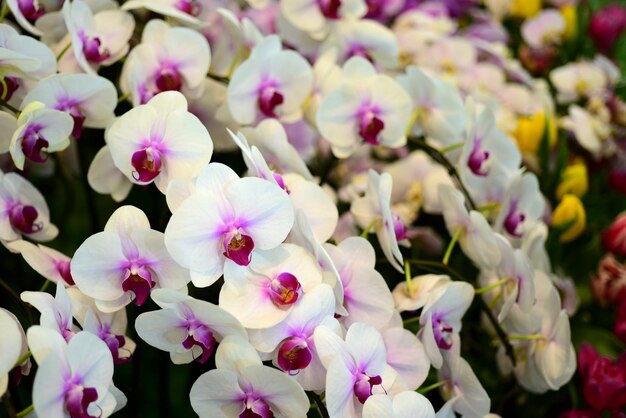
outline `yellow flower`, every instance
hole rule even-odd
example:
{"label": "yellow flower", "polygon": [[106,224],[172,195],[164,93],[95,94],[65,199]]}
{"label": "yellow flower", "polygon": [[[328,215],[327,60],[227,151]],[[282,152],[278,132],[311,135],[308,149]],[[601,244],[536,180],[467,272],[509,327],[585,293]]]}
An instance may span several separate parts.
{"label": "yellow flower", "polygon": [[567,4],[560,8],[560,12],[564,19],[566,24],[565,31],[563,34],[563,39],[567,40],[572,39],[577,35],[577,21],[578,19],[576,6],[569,4]]}
{"label": "yellow flower", "polygon": [[520,17],[525,19],[536,15],[540,12],[541,8],[542,0],[513,0],[511,4],[510,14],[513,16]]}
{"label": "yellow flower", "polygon": [[577,238],[584,230],[586,225],[586,215],[585,210],[579,198],[572,194],[565,194],[560,202],[555,209],[552,216],[552,226],[555,227],[564,229],[559,238],[561,242],[570,242]]}
{"label": "yellow flower", "polygon": [[588,190],[588,183],[587,168],[583,161],[577,161],[567,166],[561,175],[561,181],[557,189],[556,194],[557,199],[561,200],[565,194],[573,194],[581,198]]}
{"label": "yellow flower", "polygon": [[[542,110],[529,116],[519,116],[517,122],[517,126],[512,135],[516,140],[521,154],[536,154],[539,148],[545,132],[546,126],[546,114]],[[548,118],[547,124],[548,124],[549,139],[550,147],[553,147],[556,142],[556,126],[552,118]]]}

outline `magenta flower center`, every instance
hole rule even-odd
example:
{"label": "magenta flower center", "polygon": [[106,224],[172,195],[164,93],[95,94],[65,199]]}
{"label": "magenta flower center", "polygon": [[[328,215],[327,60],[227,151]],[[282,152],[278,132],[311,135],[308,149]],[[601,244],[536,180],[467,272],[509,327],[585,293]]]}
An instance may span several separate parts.
{"label": "magenta flower center", "polygon": [[10,221],[14,228],[15,228],[23,233],[28,234],[39,232],[43,227],[42,222],[36,223],[35,222],[38,217],[38,213],[34,206],[18,203],[10,210],[9,217]]}
{"label": "magenta flower center", "polygon": [[360,403],[364,404],[367,399],[372,395],[372,391],[374,386],[382,384],[382,378],[378,375],[374,376],[370,376],[363,372],[359,372],[356,376],[356,380],[354,384],[354,393]]}
{"label": "magenta flower center", "polygon": [[137,181],[142,182],[150,182],[159,175],[162,165],[161,155],[159,151],[150,147],[134,152],[131,158],[131,164],[135,170],[132,173],[133,178]]}
{"label": "magenta flower center", "polygon": [[137,306],[141,306],[146,300],[151,290],[156,284],[152,279],[152,275],[145,266],[135,267],[137,266],[133,266],[127,270],[122,285],[122,290],[131,292],[135,295],[134,302]]}
{"label": "magenta flower center", "polygon": [[398,214],[393,214],[392,216],[393,220],[393,224],[395,236],[397,241],[401,241],[408,238],[407,237],[406,228],[403,221],[401,219]]}
{"label": "magenta flower center", "polygon": [[111,332],[109,324],[101,326],[98,332],[99,338],[104,341],[107,345],[112,354],[113,360],[115,365],[119,365],[127,363],[130,359],[130,352],[128,352],[128,355],[122,357],[120,354],[120,349],[126,344],[125,336],[121,335],[117,335]]}
{"label": "magenta flower center", "polygon": [[378,109],[368,109],[360,112],[358,124],[359,134],[365,141],[373,145],[379,145],[378,137],[380,133],[384,128],[384,122],[377,117]]}
{"label": "magenta flower center", "polygon": [[433,315],[432,325],[433,331],[436,342],[439,348],[447,350],[452,347],[452,342],[453,328],[449,324],[445,322],[443,316],[437,315]]}
{"label": "magenta flower center", "polygon": [[243,406],[242,411],[239,416],[239,418],[271,418],[274,416],[267,403],[259,396],[254,393],[246,394],[246,395],[243,399]]}
{"label": "magenta flower center", "polygon": [[29,125],[24,131],[21,143],[21,147],[24,154],[28,159],[34,162],[41,163],[45,162],[47,159],[47,155],[42,154],[43,149],[49,147],[49,142],[44,137],[40,136],[41,127],[37,125]]}
{"label": "magenta flower center", "polygon": [[57,270],[63,279],[67,284],[71,286],[75,285],[75,283],[71,274],[70,267],[70,260],[60,260],[62,261],[55,262],[55,267],[56,265]]}
{"label": "magenta flower center", "polygon": [[98,418],[89,414],[87,411],[90,404],[98,399],[98,395],[96,389],[92,387],[85,387],[80,384],[72,382],[69,382],[65,391],[65,407],[71,418]]}
{"label": "magenta flower center", "polygon": [[312,359],[312,354],[306,339],[298,337],[291,337],[284,340],[279,347],[277,360],[280,368],[288,373],[306,368],[310,363]]}
{"label": "magenta flower center", "polygon": [[519,238],[523,235],[519,230],[521,225],[525,220],[525,214],[521,212],[517,211],[517,203],[512,201],[509,212],[506,217],[504,221],[503,225],[506,231],[511,235],[515,237]]}
{"label": "magenta flower center", "polygon": [[111,55],[109,50],[101,45],[101,41],[99,37],[92,37],[88,36],[81,32],[79,35],[83,44],[82,48],[85,58],[91,63],[95,64],[99,64],[108,59]]}
{"label": "magenta flower center", "polygon": [[254,247],[254,242],[250,236],[244,235],[237,231],[227,234],[224,240],[224,251],[223,255],[239,265],[246,266],[251,262],[251,254]]}
{"label": "magenta flower center", "polygon": [[178,0],[174,6],[179,10],[183,12],[192,16],[197,17],[201,14],[203,9],[201,4],[196,0]]}
{"label": "magenta flower center", "polygon": [[341,4],[341,0],[318,0],[318,3],[320,10],[325,17],[329,19],[340,19],[339,11]]}
{"label": "magenta flower center", "polygon": [[28,21],[32,23],[36,21],[41,16],[46,13],[46,9],[36,0],[18,0],[17,2],[20,10],[23,15]]}
{"label": "magenta flower center", "polygon": [[195,346],[199,347],[202,351],[201,357],[194,359],[200,363],[205,363],[209,358],[215,349],[217,342],[214,337],[214,336],[209,327],[193,317],[187,321],[185,325],[187,329],[187,336],[182,343],[182,345],[185,349],[190,350]]}
{"label": "magenta flower center", "polygon": [[155,83],[157,88],[159,92],[170,91],[180,91],[182,87],[182,78],[179,72],[173,67],[166,66],[161,68],[158,72],[155,77]]}
{"label": "magenta flower center", "polygon": [[484,165],[489,158],[490,154],[488,151],[481,149],[479,139],[474,139],[472,149],[468,161],[468,165],[470,169],[475,175],[480,176],[486,176],[488,173],[487,169]]}
{"label": "magenta flower center", "polygon": [[278,307],[295,304],[302,292],[301,285],[295,276],[287,272],[283,272],[270,281],[268,289],[268,293],[273,303]]}
{"label": "magenta flower center", "polygon": [[259,90],[258,97],[258,104],[259,108],[264,115],[271,118],[276,118],[275,110],[277,106],[281,105],[284,101],[283,95],[279,92],[275,83],[265,83]]}
{"label": "magenta flower center", "polygon": [[3,89],[1,93],[1,97],[8,102],[12,97],[15,92],[19,87],[19,81],[17,78],[13,77],[4,77],[4,80],[6,87],[3,86]]}

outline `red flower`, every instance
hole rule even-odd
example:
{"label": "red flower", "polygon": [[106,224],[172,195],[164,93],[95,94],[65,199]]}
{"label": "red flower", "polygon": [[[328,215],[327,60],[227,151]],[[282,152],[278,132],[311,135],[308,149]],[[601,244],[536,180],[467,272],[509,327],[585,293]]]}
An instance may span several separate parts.
{"label": "red flower", "polygon": [[[599,356],[595,349],[587,343],[583,343],[580,348],[578,357],[580,374],[583,382],[583,394],[587,403],[595,410],[600,411],[607,410],[614,411],[626,406],[626,353],[620,355],[615,362],[606,356]],[[579,417],[585,417],[585,414]]]}
{"label": "red flower", "polygon": [[618,262],[612,254],[608,254],[602,258],[600,262],[597,276],[591,281],[591,288],[594,295],[599,302],[604,305],[608,304],[617,303],[626,298],[626,266]]}
{"label": "red flower", "polygon": [[611,50],[619,38],[626,28],[626,8],[616,4],[612,4],[605,7],[593,14],[589,26],[589,33],[598,49],[602,52],[607,53]]}
{"label": "red flower", "polygon": [[602,239],[604,247],[606,250],[620,257],[626,257],[626,211],[617,217],[612,224],[603,234]]}

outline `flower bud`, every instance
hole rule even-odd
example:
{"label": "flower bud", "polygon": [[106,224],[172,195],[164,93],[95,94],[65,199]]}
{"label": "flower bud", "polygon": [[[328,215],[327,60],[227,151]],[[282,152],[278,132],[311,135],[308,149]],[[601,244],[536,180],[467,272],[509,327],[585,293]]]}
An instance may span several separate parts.
{"label": "flower bud", "polygon": [[626,257],[626,212],[623,212],[614,220],[612,224],[603,234],[602,239],[605,250],[614,254],[619,257]]}
{"label": "flower bud", "polygon": [[626,266],[616,260],[613,255],[609,254],[602,258],[599,265],[598,273],[593,279],[591,283],[591,288],[595,298],[603,305],[616,303],[621,300],[623,300],[626,295]]}
{"label": "flower bud", "polygon": [[561,181],[557,189],[556,194],[557,199],[561,200],[565,194],[572,194],[581,197],[588,191],[588,183],[587,168],[584,162],[578,161],[567,166],[561,175]]}
{"label": "flower bud", "polygon": [[538,151],[546,131],[546,125],[548,128],[548,139],[551,148],[556,142],[556,127],[550,117],[546,122],[546,115],[542,110],[529,116],[520,116],[517,121],[517,126],[512,135],[516,140],[519,149],[522,154],[534,154]]}
{"label": "flower bud", "polygon": [[597,48],[602,52],[606,53],[610,51],[613,47],[626,28],[626,8],[616,4],[611,4],[599,10],[592,15],[589,25],[589,34],[593,40]]}
{"label": "flower bud", "polygon": [[552,226],[561,229],[560,241],[565,243],[573,241],[575,239],[584,231],[586,223],[586,215],[584,207],[578,197],[572,194],[565,194],[562,199],[553,212],[552,221]]}

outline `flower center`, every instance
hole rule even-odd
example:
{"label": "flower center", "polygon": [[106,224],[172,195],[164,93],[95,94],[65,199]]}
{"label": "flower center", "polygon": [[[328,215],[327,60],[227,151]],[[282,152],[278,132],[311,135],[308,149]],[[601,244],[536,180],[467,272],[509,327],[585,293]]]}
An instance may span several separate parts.
{"label": "flower center", "polygon": [[134,152],[131,158],[131,164],[135,170],[132,173],[133,178],[137,181],[142,182],[150,182],[159,175],[162,165],[161,156],[159,151],[150,147]]}
{"label": "flower center", "polygon": [[373,145],[379,145],[378,137],[379,133],[384,129],[384,122],[376,116],[377,111],[368,109],[360,114],[359,127],[359,133],[362,138],[367,142]]}
{"label": "flower center", "polygon": [[45,162],[47,159],[47,155],[42,154],[43,147],[47,149],[49,142],[39,134],[41,127],[37,125],[29,125],[24,131],[21,143],[21,148],[25,156],[30,160],[34,162],[41,163]]}
{"label": "flower center", "polygon": [[195,318],[191,318],[186,322],[187,332],[187,336],[181,345],[186,349],[191,350],[194,346],[198,346],[202,351],[202,357],[194,359],[200,363],[205,363],[213,352],[217,343],[209,327],[199,321]]}
{"label": "flower center", "polygon": [[251,262],[251,253],[254,247],[254,243],[251,237],[246,235],[241,234],[238,230],[236,230],[227,234],[224,240],[224,251],[223,255],[239,265],[246,266]]}
{"label": "flower center", "polygon": [[157,88],[159,92],[170,91],[180,91],[182,84],[182,80],[181,76],[178,71],[174,68],[166,66],[167,67],[162,67],[156,75],[155,79],[155,83]]}
{"label": "flower center", "polygon": [[524,222],[525,218],[525,214],[517,211],[517,206],[516,202],[512,202],[509,212],[506,217],[503,225],[506,231],[511,235],[518,238],[522,237],[522,233],[518,231],[520,229],[520,225]]}
{"label": "flower center", "polygon": [[71,383],[65,392],[65,407],[71,418],[97,418],[87,413],[87,411],[89,404],[96,401],[98,397],[96,389],[92,387],[85,387],[76,383]]}
{"label": "flower center", "polygon": [[435,316],[432,323],[433,331],[436,342],[439,348],[447,350],[452,347],[452,342],[453,328],[443,320],[443,318],[439,316]]}
{"label": "flower center", "polygon": [[14,228],[26,234],[30,234],[38,232],[43,228],[42,222],[34,223],[38,216],[37,210],[32,205],[25,205],[18,203],[10,210],[9,219]]}
{"label": "flower center", "polygon": [[79,34],[83,44],[82,48],[86,59],[91,63],[98,64],[108,59],[111,55],[109,50],[101,45],[101,41],[99,37],[89,37],[83,33]]}
{"label": "flower center", "polygon": [[373,386],[382,384],[382,378],[378,375],[374,376],[370,376],[363,372],[359,372],[356,377],[356,380],[354,384],[354,393],[360,403],[364,404],[367,399],[372,395]]}
{"label": "flower center", "polygon": [[243,409],[238,418],[271,418],[274,416],[267,403],[261,398],[257,394],[251,393],[253,394],[246,394],[246,396],[243,400]]}
{"label": "flower center", "polygon": [[70,265],[70,261],[68,260],[62,260],[55,263],[57,270],[63,279],[67,284],[72,286],[76,284],[75,283],[72,276],[71,277]]}
{"label": "flower center", "polygon": [[258,104],[259,108],[264,115],[268,117],[275,118],[278,116],[275,113],[275,108],[280,105],[284,102],[284,98],[282,94],[277,90],[277,86],[273,83],[268,83],[262,87],[259,91],[258,100]]}
{"label": "flower center", "polygon": [[300,283],[295,276],[287,272],[283,272],[270,281],[268,292],[271,299],[274,304],[279,307],[294,304],[298,299],[302,291]]}
{"label": "flower center", "polygon": [[45,7],[39,4],[38,0],[18,0],[18,6],[23,15],[28,21],[32,23],[36,21],[41,16],[46,13]]}
{"label": "flower center", "polygon": [[392,216],[395,235],[397,241],[401,241],[408,238],[407,237],[406,228],[403,221],[401,219],[399,215],[395,214],[392,215]]}
{"label": "flower center", "polygon": [[487,167],[484,166],[484,163],[489,159],[490,153],[487,151],[481,149],[479,140],[475,139],[473,143],[473,147],[468,160],[468,165],[470,169],[475,175],[480,176],[485,176],[488,174]]}
{"label": "flower center", "polygon": [[280,368],[287,372],[297,371],[306,368],[310,363],[312,359],[312,354],[307,342],[305,339],[298,337],[291,337],[284,340],[279,347],[277,360]]}
{"label": "flower center", "polygon": [[197,17],[201,14],[203,9],[201,4],[196,0],[178,0],[174,6],[179,10],[183,12],[192,16]]}
{"label": "flower center", "polygon": [[134,266],[128,269],[127,269],[125,277],[122,283],[122,289],[125,291],[130,291],[134,293],[135,297],[134,302],[137,306],[141,306],[146,300],[151,290],[156,284],[152,279],[151,274],[145,266]]}
{"label": "flower center", "polygon": [[125,364],[131,359],[130,355],[123,357],[120,356],[120,348],[124,346],[126,342],[124,335],[117,335],[111,332],[109,326],[105,325],[100,328],[98,335],[107,345],[112,354],[113,360],[115,365]]}
{"label": "flower center", "polygon": [[340,19],[339,13],[339,9],[341,6],[341,0],[318,0],[318,3],[320,10],[325,17],[329,19]]}
{"label": "flower center", "polygon": [[11,77],[4,77],[3,89],[1,95],[4,100],[8,102],[12,97],[14,93],[19,87],[19,82],[17,78]]}

